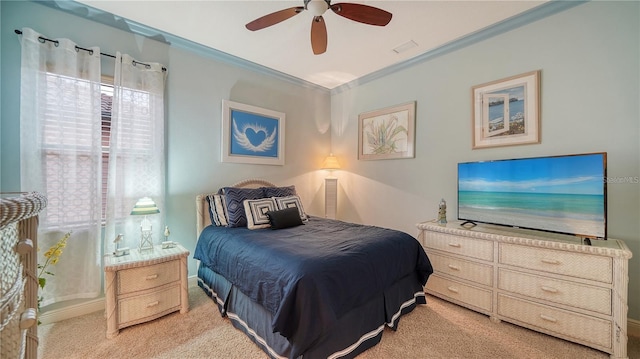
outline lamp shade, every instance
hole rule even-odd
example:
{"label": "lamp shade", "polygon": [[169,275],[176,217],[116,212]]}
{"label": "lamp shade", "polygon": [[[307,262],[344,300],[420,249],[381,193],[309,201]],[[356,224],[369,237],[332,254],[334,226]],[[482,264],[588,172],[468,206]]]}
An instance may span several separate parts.
{"label": "lamp shade", "polygon": [[333,156],[333,154],[330,154],[324,161],[322,166],[322,170],[323,169],[329,170],[340,169],[340,166],[337,157]]}
{"label": "lamp shade", "polygon": [[156,204],[151,198],[147,197],[143,197],[138,200],[130,214],[133,215],[144,215],[155,214],[160,212]]}

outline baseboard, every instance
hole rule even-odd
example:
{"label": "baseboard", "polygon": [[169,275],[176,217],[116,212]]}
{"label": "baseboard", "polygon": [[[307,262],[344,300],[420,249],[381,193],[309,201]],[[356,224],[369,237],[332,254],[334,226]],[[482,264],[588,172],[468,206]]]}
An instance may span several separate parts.
{"label": "baseboard", "polygon": [[104,297],[86,301],[81,303],[47,311],[40,314],[38,318],[42,325],[48,324],[72,318],[100,311],[105,309],[105,301]]}
{"label": "baseboard", "polygon": [[628,319],[627,322],[627,330],[628,336],[639,337],[640,337],[640,320]]}
{"label": "baseboard", "polygon": [[[92,313],[105,310],[105,297],[101,297],[96,299],[85,301],[81,303],[67,306],[61,308],[49,310],[40,314],[38,319],[39,319],[42,325],[56,322]],[[188,287],[197,286],[197,277],[196,275],[188,277]]]}

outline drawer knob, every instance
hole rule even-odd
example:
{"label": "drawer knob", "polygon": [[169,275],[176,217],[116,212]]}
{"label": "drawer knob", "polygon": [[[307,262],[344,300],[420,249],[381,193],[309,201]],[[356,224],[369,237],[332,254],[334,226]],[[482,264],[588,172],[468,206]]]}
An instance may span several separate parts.
{"label": "drawer knob", "polygon": [[560,264],[560,261],[552,259],[548,259],[545,258],[541,259],[542,262],[548,264],[553,264],[555,265]]}
{"label": "drawer knob", "polygon": [[458,271],[461,269],[457,266],[450,264],[449,263],[448,267],[453,270]]}
{"label": "drawer knob", "polygon": [[450,243],[448,244],[450,247],[459,248],[462,246],[458,243]]}
{"label": "drawer knob", "polygon": [[556,293],[559,291],[555,288],[544,286],[542,286],[541,289],[546,292],[552,293]]}
{"label": "drawer knob", "polygon": [[153,307],[158,305],[159,303],[159,301],[155,301],[147,304],[147,308]]}
{"label": "drawer knob", "polygon": [[557,319],[553,318],[554,317],[547,316],[543,314],[540,314],[540,318],[546,321],[552,322],[555,323],[557,322]]}
{"label": "drawer knob", "polygon": [[147,280],[152,280],[158,278],[158,274],[151,274],[153,275],[149,275],[144,278]]}
{"label": "drawer knob", "polygon": [[457,288],[453,287],[449,286],[451,287],[446,288],[450,291],[454,293],[458,293],[459,292]]}

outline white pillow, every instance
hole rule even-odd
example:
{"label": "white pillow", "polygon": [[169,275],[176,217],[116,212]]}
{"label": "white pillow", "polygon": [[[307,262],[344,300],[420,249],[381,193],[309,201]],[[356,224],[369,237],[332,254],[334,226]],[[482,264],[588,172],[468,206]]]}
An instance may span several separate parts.
{"label": "white pillow", "polygon": [[308,221],[308,217],[305,212],[302,205],[301,199],[297,196],[275,197],[271,197],[276,201],[277,209],[280,210],[292,207],[296,207],[297,208],[301,218],[304,222]]}
{"label": "white pillow", "polygon": [[263,198],[254,200],[248,199],[243,201],[244,208],[247,220],[247,228],[251,230],[270,227],[270,220],[266,212],[277,210],[277,205],[273,198]]}

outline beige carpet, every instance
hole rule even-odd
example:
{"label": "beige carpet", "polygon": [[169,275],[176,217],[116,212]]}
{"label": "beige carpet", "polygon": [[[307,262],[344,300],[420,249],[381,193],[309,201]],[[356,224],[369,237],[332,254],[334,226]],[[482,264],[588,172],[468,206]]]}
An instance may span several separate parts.
{"label": "beige carpet", "polygon": [[[185,314],[174,313],[150,322],[123,329],[115,339],[105,339],[106,323],[103,312],[99,312],[51,324],[40,326],[39,358],[250,358],[268,358],[244,334],[234,328],[226,318],[221,318],[214,304],[199,287],[192,287],[189,292],[190,298],[190,311]],[[420,306],[400,320],[398,332],[386,329],[379,344],[360,355],[357,359],[463,358],[608,358],[607,354],[506,323],[492,323],[488,317],[449,303],[434,297],[427,297],[428,304]],[[640,340],[630,337],[629,358],[640,358]]]}

